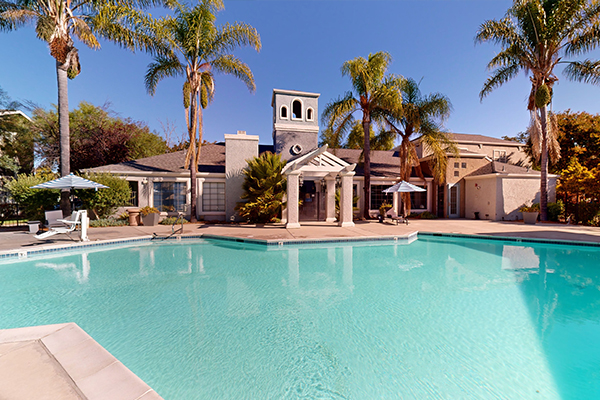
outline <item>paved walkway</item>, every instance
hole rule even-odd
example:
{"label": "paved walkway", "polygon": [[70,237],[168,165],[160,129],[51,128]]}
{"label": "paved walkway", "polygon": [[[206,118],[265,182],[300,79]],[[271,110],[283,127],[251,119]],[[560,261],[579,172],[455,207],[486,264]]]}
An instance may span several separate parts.
{"label": "paved walkway", "polygon": [[[497,222],[481,220],[455,219],[436,220],[412,220],[408,226],[403,224],[395,225],[391,222],[379,223],[375,221],[358,221],[353,228],[342,228],[337,225],[319,222],[305,223],[301,228],[288,230],[282,224],[264,225],[208,224],[184,224],[184,235],[210,234],[244,238],[265,239],[307,239],[361,237],[369,237],[385,235],[404,235],[414,232],[433,232],[529,238],[590,242],[600,243],[600,228],[548,223],[539,223],[535,225],[526,225],[521,222]],[[74,241],[65,235],[57,235],[47,240],[36,240],[33,235],[23,231],[4,232],[0,231],[0,251],[29,250],[77,243],[78,233],[72,234]],[[137,237],[147,237],[155,233],[163,236],[171,233],[171,226],[158,225],[153,227],[137,226],[94,228],[90,228],[88,234],[90,241],[119,239]]]}

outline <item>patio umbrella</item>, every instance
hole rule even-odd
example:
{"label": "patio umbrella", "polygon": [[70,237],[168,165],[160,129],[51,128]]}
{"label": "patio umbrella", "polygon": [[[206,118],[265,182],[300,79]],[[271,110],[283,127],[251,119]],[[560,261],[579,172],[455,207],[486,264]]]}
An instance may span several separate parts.
{"label": "patio umbrella", "polygon": [[385,193],[404,192],[424,192],[427,190],[426,189],[413,185],[405,181],[400,181],[394,185],[382,191]]}
{"label": "patio umbrella", "polygon": [[33,186],[30,188],[39,189],[90,189],[109,188],[109,187],[99,183],[77,176],[72,173],[68,175],[51,181],[50,181]]}
{"label": "patio umbrella", "polygon": [[[99,183],[77,176],[71,173],[69,175],[50,181],[33,186],[30,188],[39,189],[69,189],[70,191],[73,189],[95,189],[96,191],[101,188],[109,188],[109,187]],[[71,194],[71,209],[73,209],[73,201],[74,201],[72,193]]]}

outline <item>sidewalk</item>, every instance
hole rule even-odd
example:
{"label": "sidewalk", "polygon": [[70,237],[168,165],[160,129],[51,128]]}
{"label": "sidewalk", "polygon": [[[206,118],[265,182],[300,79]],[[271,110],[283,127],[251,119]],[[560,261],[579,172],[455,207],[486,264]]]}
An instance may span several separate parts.
{"label": "sidewalk", "polygon": [[[184,224],[184,235],[195,235],[208,234],[234,237],[270,240],[275,239],[311,239],[385,236],[394,235],[405,235],[415,232],[431,232],[543,239],[600,243],[600,228],[550,223],[539,223],[535,225],[526,225],[521,222],[497,222],[484,220],[454,219],[420,220],[410,220],[410,225],[395,225],[387,220],[384,224],[373,221],[357,221],[354,228],[342,228],[334,224],[322,222],[305,222],[300,229],[287,229],[281,224],[258,225],[230,224]],[[25,231],[0,232],[0,251],[19,250],[30,250],[78,243],[79,233],[75,232],[72,236],[74,240],[65,235],[56,235],[47,240],[38,240]],[[171,233],[171,226],[159,225],[153,226],[90,228],[88,234],[91,241],[144,237],[151,237],[154,232],[162,237]]]}

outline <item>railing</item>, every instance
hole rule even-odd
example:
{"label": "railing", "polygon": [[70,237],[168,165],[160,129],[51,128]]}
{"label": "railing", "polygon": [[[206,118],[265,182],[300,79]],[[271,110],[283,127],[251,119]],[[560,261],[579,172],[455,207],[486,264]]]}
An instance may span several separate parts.
{"label": "railing", "polygon": [[[165,240],[179,233],[179,234],[183,233],[184,218],[184,214],[181,212],[179,212],[177,218],[172,225],[172,232],[169,236],[162,237],[155,233],[153,233],[153,235],[152,239],[158,239]],[[181,226],[176,231],[175,226],[180,220],[181,222]]]}
{"label": "railing", "polygon": [[0,203],[0,227],[12,227],[27,226],[27,220],[23,218],[22,213],[20,209],[18,204],[12,203]]}

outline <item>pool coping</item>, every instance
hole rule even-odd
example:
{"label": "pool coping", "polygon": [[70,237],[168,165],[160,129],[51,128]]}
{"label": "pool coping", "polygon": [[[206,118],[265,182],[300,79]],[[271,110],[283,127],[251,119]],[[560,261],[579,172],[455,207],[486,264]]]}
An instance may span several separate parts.
{"label": "pool coping", "polygon": [[69,394],[76,398],[95,400],[121,399],[126,400],[160,400],[162,397],[98,343],[74,322],[69,323],[0,330],[0,345],[8,345],[10,351],[0,355],[0,366],[3,357],[33,345],[37,350],[28,353],[28,357],[19,358],[11,363],[7,387],[14,385],[19,387],[13,390],[21,393],[33,391],[44,394],[44,387],[39,388],[34,386],[23,389],[23,380],[28,380],[30,385],[40,371],[34,367],[44,367],[46,374],[50,374],[62,394]]}
{"label": "pool coping", "polygon": [[0,260],[15,259],[23,259],[44,254],[106,246],[120,245],[158,241],[175,241],[197,239],[208,239],[221,240],[242,243],[250,243],[271,246],[278,246],[311,244],[344,243],[378,241],[388,241],[407,240],[411,243],[419,237],[453,237],[471,239],[480,239],[507,242],[568,245],[582,247],[600,247],[600,243],[595,242],[549,239],[524,237],[498,236],[479,234],[445,233],[438,232],[415,231],[404,235],[380,235],[345,237],[317,238],[307,239],[302,238],[292,239],[262,239],[209,234],[190,234],[179,235],[162,238],[149,235],[119,239],[110,239],[91,242],[79,242],[72,244],[48,245],[38,247],[32,250],[10,250],[0,251]]}

